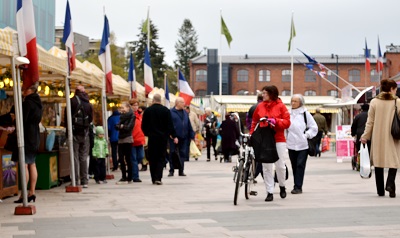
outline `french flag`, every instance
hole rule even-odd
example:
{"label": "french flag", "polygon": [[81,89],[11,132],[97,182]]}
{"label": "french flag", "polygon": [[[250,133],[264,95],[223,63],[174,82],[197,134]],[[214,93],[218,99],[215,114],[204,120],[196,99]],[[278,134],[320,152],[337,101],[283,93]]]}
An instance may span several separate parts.
{"label": "french flag", "polygon": [[178,70],[179,80],[179,90],[180,88],[179,96],[183,98],[185,101],[185,105],[190,105],[192,98],[195,96],[193,92],[185,78],[179,68]]}
{"label": "french flag", "polygon": [[104,72],[106,76],[106,93],[108,94],[112,94],[113,92],[112,79],[112,68],[111,59],[110,42],[109,40],[110,36],[108,19],[107,18],[105,14],[104,22],[104,26],[101,44],[99,53],[98,57],[101,64]]}
{"label": "french flag", "polygon": [[164,85],[165,91],[165,105],[169,110],[170,106],[170,101],[169,92],[167,78],[165,77]]}
{"label": "french flag", "polygon": [[63,41],[65,44],[67,50],[68,60],[68,66],[70,74],[76,67],[75,58],[76,50],[75,52],[74,41],[74,35],[72,26],[72,22],[70,10],[69,1],[67,0],[66,12],[65,16],[64,27],[63,37]]}
{"label": "french flag", "polygon": [[28,88],[32,85],[39,80],[38,54],[37,52],[36,39],[35,23],[33,5],[31,0],[17,0],[17,8],[16,17],[20,55],[25,57],[29,59],[30,63],[27,68],[23,72],[22,79],[23,77],[23,87],[24,89]]}
{"label": "french flag", "polygon": [[130,64],[128,74],[128,81],[130,85],[131,89],[131,97],[133,98],[137,98],[136,85],[135,69],[133,56],[131,52],[130,59]]}
{"label": "french flag", "polygon": [[378,39],[378,56],[377,54],[378,58],[377,59],[376,70],[379,74],[380,71],[383,71],[383,66],[384,68],[382,55],[380,47],[379,36]]}
{"label": "french flag", "polygon": [[146,46],[145,48],[145,52],[144,71],[144,78],[145,90],[146,98],[153,89],[154,87],[153,74],[151,66],[149,51],[148,50]]}
{"label": "french flag", "polygon": [[370,69],[370,59],[369,59],[370,57],[369,50],[367,46],[367,42],[365,38],[365,57],[366,61],[365,64],[366,70],[368,73],[369,75]]}

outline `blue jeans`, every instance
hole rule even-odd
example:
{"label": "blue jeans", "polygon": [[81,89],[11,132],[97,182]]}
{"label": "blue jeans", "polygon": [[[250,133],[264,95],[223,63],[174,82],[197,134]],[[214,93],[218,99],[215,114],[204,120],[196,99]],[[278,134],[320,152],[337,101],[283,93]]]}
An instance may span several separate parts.
{"label": "blue jeans", "polygon": [[144,149],[142,145],[138,146],[132,146],[132,153],[131,157],[132,163],[132,175],[134,180],[137,179],[139,179],[139,173],[138,164],[141,163],[141,162],[144,157]]}
{"label": "blue jeans", "polygon": [[306,163],[308,155],[308,149],[303,150],[299,151],[291,150],[289,148],[289,156],[291,163],[293,172],[294,182],[294,188],[301,189],[302,189],[303,182],[304,178]]}

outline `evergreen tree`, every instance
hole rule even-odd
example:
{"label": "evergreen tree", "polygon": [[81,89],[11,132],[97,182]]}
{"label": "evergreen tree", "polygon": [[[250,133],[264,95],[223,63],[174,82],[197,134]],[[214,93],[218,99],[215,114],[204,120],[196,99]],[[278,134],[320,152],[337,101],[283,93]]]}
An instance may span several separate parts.
{"label": "evergreen tree", "polygon": [[[158,29],[153,25],[150,19],[150,30],[151,34],[150,43],[150,57],[153,74],[154,82],[155,87],[163,88],[164,77],[164,73],[168,69],[168,65],[164,63],[164,58],[165,54],[162,48],[157,45],[156,41],[158,38]],[[144,51],[147,44],[147,34],[142,32],[142,27],[143,23],[141,23],[139,28],[140,34],[137,35],[140,40],[128,42],[127,41],[126,46],[128,53],[128,55],[132,52],[134,56],[136,72],[136,77],[139,83],[143,85],[144,77]]]}
{"label": "evergreen tree", "polygon": [[189,75],[190,71],[189,64],[189,60],[196,57],[200,55],[200,52],[197,50],[198,38],[197,34],[190,20],[185,18],[184,21],[179,31],[178,35],[180,38],[175,45],[176,52],[178,59],[174,62],[176,68],[180,68],[186,79],[189,80]]}

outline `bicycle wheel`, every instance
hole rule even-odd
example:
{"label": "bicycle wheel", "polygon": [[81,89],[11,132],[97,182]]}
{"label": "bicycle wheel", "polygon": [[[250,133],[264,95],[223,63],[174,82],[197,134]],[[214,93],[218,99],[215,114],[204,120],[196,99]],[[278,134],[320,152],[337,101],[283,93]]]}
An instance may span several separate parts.
{"label": "bicycle wheel", "polygon": [[237,205],[237,200],[239,192],[239,189],[242,184],[243,180],[243,170],[244,162],[242,159],[239,164],[238,169],[236,176],[236,180],[234,198],[234,205]]}
{"label": "bicycle wheel", "polygon": [[249,199],[249,196],[252,195],[257,195],[257,192],[252,190],[254,186],[255,165],[255,163],[253,155],[250,154],[249,157],[248,161],[248,165],[246,165],[246,170],[248,171],[244,173],[248,175],[244,178],[245,184],[245,195],[246,199]]}

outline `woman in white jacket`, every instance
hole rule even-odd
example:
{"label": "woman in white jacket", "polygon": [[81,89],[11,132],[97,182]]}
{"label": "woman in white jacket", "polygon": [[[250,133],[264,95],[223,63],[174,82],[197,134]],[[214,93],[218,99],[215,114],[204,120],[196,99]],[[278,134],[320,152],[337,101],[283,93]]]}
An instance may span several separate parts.
{"label": "woman in white jacket", "polygon": [[293,194],[302,194],[302,189],[305,171],[306,163],[308,155],[308,144],[307,139],[312,138],[316,136],[318,132],[318,127],[313,117],[307,110],[304,106],[304,97],[300,94],[294,94],[291,99],[291,105],[290,118],[291,124],[287,131],[287,138],[286,142],[289,153],[289,157],[291,162],[293,172],[294,184],[294,189],[290,192]]}

